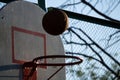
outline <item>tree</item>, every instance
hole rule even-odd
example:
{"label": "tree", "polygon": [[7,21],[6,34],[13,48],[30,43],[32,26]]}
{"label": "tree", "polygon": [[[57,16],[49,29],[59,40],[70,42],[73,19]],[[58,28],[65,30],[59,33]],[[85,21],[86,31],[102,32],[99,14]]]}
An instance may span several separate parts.
{"label": "tree", "polygon": [[[120,75],[118,74],[119,70],[120,63],[119,60],[116,59],[115,56],[117,56],[120,54],[118,53],[114,54],[114,57],[113,56],[113,55],[107,52],[106,53],[106,49],[104,49],[88,36],[83,30],[79,28],[71,27],[70,29],[69,27],[69,32],[71,32],[81,40],[81,42],[77,42],[74,40],[69,41],[64,37],[66,44],[73,44],[81,46],[85,46],[86,48],[83,50],[88,50],[88,51],[93,53],[92,55],[84,53],[79,52],[75,53],[77,52],[73,52],[67,51],[66,54],[79,55],[83,56],[85,57],[87,62],[89,63],[90,61],[90,65],[88,67],[84,68],[89,71],[87,74],[88,75],[90,75],[91,79],[94,80],[98,79],[99,80],[99,78],[108,78],[109,80],[118,79],[120,78]],[[75,29],[79,30],[81,32],[88,38],[90,42],[88,42],[88,40],[82,37],[78,34],[78,31],[77,34]],[[97,73],[95,72],[97,70],[101,70],[105,71],[102,73],[105,73],[101,75],[97,75]],[[105,62],[105,57],[107,60],[107,58],[112,62],[108,63],[106,60]],[[78,71],[75,72],[78,73],[79,73],[79,69]],[[82,72],[80,73],[86,73],[84,72],[80,71]],[[107,76],[103,75],[106,74],[107,73]],[[90,49],[91,51],[89,51]],[[83,76],[82,74],[81,76]],[[109,74],[109,78],[108,76]],[[96,65],[97,64],[99,65]]]}
{"label": "tree", "polygon": [[[72,68],[71,66],[67,68],[68,75],[72,74],[73,75],[74,75],[75,80],[77,79],[90,80],[119,80],[120,78],[120,55],[119,50],[117,49],[118,51],[114,51],[116,50],[114,49],[119,47],[120,41],[120,36],[119,32],[120,32],[118,29],[113,29],[109,28],[105,29],[107,27],[105,26],[101,26],[101,25],[89,23],[81,21],[77,21],[71,20],[72,23],[71,24],[68,30],[62,36],[63,41],[65,46],[66,52],[66,54],[76,55],[81,56],[85,58],[84,60],[85,62],[77,67],[77,68],[73,66]],[[109,21],[119,22],[119,21],[108,16],[106,16],[106,14],[99,11],[95,8],[95,6],[101,2],[101,3],[105,1],[103,0],[97,0],[94,6],[94,8],[90,3],[92,0],[87,1],[85,0],[81,0],[80,2],[68,3],[68,1],[64,2],[66,3],[60,6],[62,8],[68,8],[72,6],[75,8],[75,5],[79,5],[81,4],[84,6],[82,10],[84,10],[87,5],[90,9],[89,10],[88,9],[89,13],[93,10],[94,11],[98,14],[106,19],[111,20]],[[114,5],[114,4],[116,2],[112,2],[112,7],[111,11],[113,11],[118,4]],[[96,30],[96,34],[94,33],[93,34],[89,32],[89,30],[90,27],[94,28],[93,29],[93,31],[91,31],[92,29],[90,29],[90,31],[93,32],[95,32]],[[106,12],[106,13],[108,12],[110,15],[110,12],[107,11],[111,10],[109,6]],[[110,32],[106,32],[106,34],[105,35],[105,30],[108,30]],[[104,30],[103,31],[99,31],[99,29]],[[98,32],[102,32],[101,35],[99,35],[100,33]],[[98,39],[94,38],[97,37],[98,37]],[[120,1],[118,1],[119,4],[120,2]],[[113,4],[114,6],[114,8],[113,9]],[[110,50],[113,49],[113,51]],[[100,27],[102,28],[97,28]],[[84,65],[87,64],[86,66]],[[117,2],[117,0],[115,1]],[[83,67],[84,66],[86,67]]]}

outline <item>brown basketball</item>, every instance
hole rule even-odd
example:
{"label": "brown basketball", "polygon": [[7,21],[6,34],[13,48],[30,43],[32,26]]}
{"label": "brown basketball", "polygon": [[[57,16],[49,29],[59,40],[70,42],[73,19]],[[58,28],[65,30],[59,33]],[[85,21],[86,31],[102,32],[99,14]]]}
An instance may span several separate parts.
{"label": "brown basketball", "polygon": [[44,15],[42,22],[43,27],[46,32],[52,35],[59,35],[63,33],[68,27],[68,17],[66,13],[60,10],[55,10],[57,9],[49,11]]}

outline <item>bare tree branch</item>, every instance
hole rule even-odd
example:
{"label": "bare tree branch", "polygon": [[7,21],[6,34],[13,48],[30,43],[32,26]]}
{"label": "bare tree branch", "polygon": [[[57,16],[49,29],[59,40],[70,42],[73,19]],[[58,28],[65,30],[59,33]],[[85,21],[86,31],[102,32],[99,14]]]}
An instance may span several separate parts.
{"label": "bare tree branch", "polygon": [[87,5],[97,13],[107,19],[112,21],[120,23],[120,21],[113,19],[107,16],[99,11],[93,6],[85,0],[82,0],[80,1]]}
{"label": "bare tree branch", "polygon": [[[105,66],[103,67],[105,67],[112,73],[117,77],[119,77],[119,75],[106,64],[101,55],[99,55],[99,54],[95,49],[94,51],[94,47],[93,49],[92,46],[85,41],[87,40],[85,40],[78,34],[72,29],[73,27],[69,29],[71,31],[80,39],[88,46],[89,46],[89,48],[101,59],[99,60],[93,57],[85,55],[86,54],[82,55],[84,54],[81,54],[82,56],[94,59],[99,62],[103,65]],[[103,50],[105,49],[103,49],[89,37],[85,32],[80,29],[79,29],[82,33],[88,37],[93,43],[95,46],[96,44],[96,48],[97,47],[101,50],[107,55],[114,60],[115,60],[111,55],[108,55],[110,54],[105,51]],[[114,61],[116,62],[118,60]],[[76,29],[76,28],[75,27],[75,29]],[[70,52],[69,51],[69,53],[70,53]],[[67,52],[67,54],[68,54],[68,53]],[[74,54],[75,54],[75,53],[74,52]],[[80,54],[79,53],[79,55],[80,55]],[[119,63],[119,62],[118,61],[118,63]]]}
{"label": "bare tree branch", "polygon": [[59,6],[61,8],[63,8],[71,6],[80,4],[82,2],[78,2],[71,4],[67,4]]}
{"label": "bare tree branch", "polygon": [[[113,57],[101,47],[93,40],[82,30],[79,28],[72,27],[72,28],[80,30],[81,32],[89,38],[89,40],[91,40],[96,47],[97,47],[102,51],[108,56],[112,59],[114,59],[112,60],[120,66],[120,63]],[[77,32],[76,34],[78,35]]]}
{"label": "bare tree branch", "polygon": [[92,56],[91,56],[85,54],[79,53],[70,52],[66,52],[66,54],[73,54],[71,55],[75,54],[73,55],[78,55],[88,58],[95,60],[99,62],[102,62],[100,60]]}

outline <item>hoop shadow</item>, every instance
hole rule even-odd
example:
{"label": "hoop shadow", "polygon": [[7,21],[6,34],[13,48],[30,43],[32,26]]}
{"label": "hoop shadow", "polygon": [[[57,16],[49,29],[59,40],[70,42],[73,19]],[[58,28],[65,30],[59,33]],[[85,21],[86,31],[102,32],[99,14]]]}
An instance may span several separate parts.
{"label": "hoop shadow", "polygon": [[19,75],[18,76],[14,76],[4,75],[0,75],[0,78],[19,78],[19,80],[22,80],[22,65],[14,64],[10,64],[12,65],[6,65],[0,66],[0,72],[4,71],[13,70],[18,70],[19,71]]}

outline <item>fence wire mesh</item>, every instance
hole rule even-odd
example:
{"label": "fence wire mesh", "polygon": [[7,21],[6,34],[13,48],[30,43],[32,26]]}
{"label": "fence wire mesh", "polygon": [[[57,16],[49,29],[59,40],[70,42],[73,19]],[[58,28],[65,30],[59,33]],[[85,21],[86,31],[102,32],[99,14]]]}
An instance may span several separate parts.
{"label": "fence wire mesh", "polygon": [[[120,41],[120,31],[119,29],[111,28],[108,26],[101,25],[93,23],[83,21],[72,19],[70,21],[70,25],[67,31],[61,36],[64,46],[65,50],[67,55],[73,55],[81,57],[83,59],[83,63],[82,63],[79,65],[72,66],[66,67],[66,76],[67,80],[104,80],[119,80],[120,78]],[[73,60],[66,60],[66,62],[69,61],[75,61]]]}

